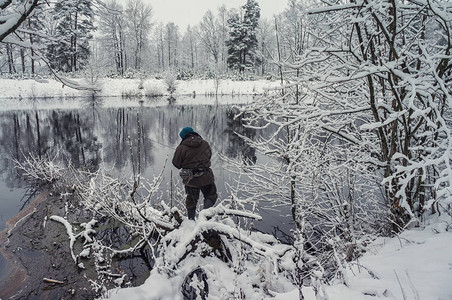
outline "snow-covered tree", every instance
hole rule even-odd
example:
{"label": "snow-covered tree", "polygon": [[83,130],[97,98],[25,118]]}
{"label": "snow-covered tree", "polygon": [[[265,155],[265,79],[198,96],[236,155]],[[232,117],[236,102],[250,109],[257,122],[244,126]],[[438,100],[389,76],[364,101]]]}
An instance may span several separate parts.
{"label": "snow-covered tree", "polygon": [[261,61],[260,69],[260,73],[262,76],[269,72],[273,67],[274,64],[272,63],[276,57],[274,49],[276,49],[275,35],[274,31],[274,27],[271,22],[265,19],[261,19],[258,27],[257,34],[259,46],[257,51],[259,58],[260,63]]}
{"label": "snow-covered tree", "polygon": [[299,55],[302,53],[303,45],[306,41],[306,33],[305,24],[303,24],[303,17],[305,8],[303,2],[295,0],[290,0],[288,4],[288,8],[283,12],[281,17],[284,19],[284,22],[280,22],[280,31],[285,33],[281,35],[281,46],[286,49],[287,55]]}
{"label": "snow-covered tree", "polygon": [[218,21],[220,32],[220,52],[221,70],[226,71],[227,67],[227,55],[228,57],[226,42],[229,36],[228,33],[228,26],[227,22],[228,16],[228,12],[225,6],[226,5],[224,5],[219,8],[218,13]]}
{"label": "snow-covered tree", "polygon": [[83,68],[88,62],[90,54],[90,47],[89,43],[92,38],[92,34],[95,29],[94,24],[94,12],[92,6],[92,2],[88,0],[69,0],[67,1],[59,1],[55,4],[53,16],[57,23],[56,32],[57,36],[62,37],[62,42],[54,43],[49,46],[48,56],[52,68],[63,71],[68,72],[76,71]]}
{"label": "snow-covered tree", "polygon": [[22,24],[38,5],[41,5],[45,3],[45,1],[34,0],[30,1],[19,1],[5,0],[0,3],[0,42],[12,42],[14,39],[9,35],[12,33]]}
{"label": "snow-covered tree", "polygon": [[[45,11],[46,5],[36,5],[32,10],[27,12],[19,8],[13,10],[13,4],[7,1],[5,4],[5,9],[0,8],[0,16],[2,11],[3,13],[0,22],[0,31],[7,28],[16,21],[19,22],[19,26],[16,27],[15,34],[10,34],[4,37],[3,43],[5,50],[2,58],[6,62],[2,62],[2,65],[7,67],[9,73],[21,72],[22,74],[28,72],[34,74],[35,70],[35,62],[39,55],[36,55],[35,51],[42,47],[42,43],[45,42],[45,35],[42,31],[43,27],[41,20],[41,18]],[[27,15],[23,21],[19,16],[19,13],[23,13]]]}
{"label": "snow-covered tree", "polygon": [[181,61],[181,67],[185,69],[191,70],[195,70],[198,66],[198,54],[199,42],[197,38],[196,30],[192,26],[188,26],[186,31],[181,41],[182,46]]}
{"label": "snow-covered tree", "polygon": [[110,65],[114,62],[117,74],[123,75],[127,67],[126,64],[126,24],[122,7],[116,0],[112,0],[106,3],[107,9],[99,11],[99,30],[101,35],[100,39],[102,46],[102,50],[104,50],[109,60],[107,63]]}
{"label": "snow-covered tree", "polygon": [[125,19],[127,23],[127,31],[129,34],[133,43],[131,54],[131,59],[133,62],[133,68],[137,70],[141,69],[143,65],[143,61],[145,57],[145,49],[147,48],[149,41],[148,36],[150,32],[152,24],[151,22],[152,12],[152,7],[141,0],[129,0],[127,3],[125,13]]}
{"label": "snow-covered tree", "polygon": [[241,71],[242,72],[253,67],[255,64],[257,45],[258,47],[257,31],[260,15],[260,9],[258,3],[254,0],[248,0],[246,4],[242,7],[243,11],[243,15],[238,11],[233,11],[228,21],[229,29],[230,27],[229,38],[227,42],[228,50],[228,58],[227,60],[229,68]]}
{"label": "snow-covered tree", "polygon": [[[13,1],[8,0],[0,2],[0,42],[6,44],[6,48],[13,46],[18,47],[22,62],[25,62],[25,48],[30,50],[32,68],[36,60],[48,67],[57,80],[68,86],[78,89],[85,90],[99,90],[99,87],[84,84],[75,81],[69,80],[61,75],[56,73],[48,59],[51,56],[49,51],[51,42],[55,46],[61,43],[65,45],[68,49],[73,41],[78,48],[73,48],[69,62],[64,65],[78,67],[77,63],[86,63],[89,51],[87,43],[90,32],[86,32],[82,40],[74,38],[70,41],[65,37],[58,36],[59,32],[54,28],[52,22],[46,22],[48,18],[47,10],[53,9],[47,1]],[[92,12],[89,7],[87,10],[80,8],[88,15],[72,20],[83,28],[92,28]],[[23,25],[25,21],[33,15],[40,22],[39,26],[35,26],[32,18],[29,27]],[[103,2],[95,0],[86,2],[81,6],[90,7],[91,3],[102,6]],[[39,13],[35,8],[40,7]],[[73,64],[74,57],[77,62]],[[52,36],[48,33],[56,33]],[[78,30],[73,31],[78,34]],[[79,58],[77,55],[83,55]],[[84,29],[80,30],[84,33]]]}
{"label": "snow-covered tree", "polygon": [[157,70],[164,70],[165,68],[165,59],[166,55],[164,50],[163,39],[163,34],[164,28],[163,30],[164,25],[160,21],[154,28],[152,39],[151,47],[154,46],[153,51],[157,57],[156,58],[157,63],[156,66]]}
{"label": "snow-covered tree", "polygon": [[[439,2],[411,2],[407,4],[375,0],[341,5],[329,3],[308,11],[308,15],[299,14],[291,20],[306,20],[303,34],[309,38],[283,37],[282,31],[277,34],[293,51],[281,55],[278,62],[282,84],[281,88],[243,108],[241,113],[250,128],[261,129],[276,126],[276,133],[270,136],[263,134],[260,140],[245,139],[256,149],[280,162],[273,168],[258,165],[243,167],[254,181],[240,190],[249,192],[250,199],[260,196],[290,203],[297,230],[295,236],[302,261],[318,262],[319,273],[313,274],[313,279],[328,280],[335,277],[345,262],[360,252],[360,241],[370,233],[386,233],[399,230],[411,222],[418,222],[424,212],[450,211],[451,203],[450,160],[452,138],[450,128],[451,78],[452,74],[451,51],[451,5]],[[309,269],[305,263],[300,265],[303,277]]]}
{"label": "snow-covered tree", "polygon": [[214,59],[215,64],[218,64],[219,60],[220,53],[221,33],[221,28],[216,19],[212,11],[208,10],[204,16],[199,26],[199,36],[204,45],[212,55]]}
{"label": "snow-covered tree", "polygon": [[178,26],[172,22],[170,22],[165,26],[164,33],[164,42],[163,44],[165,48],[167,65],[170,68],[178,68],[178,63],[179,56],[178,50],[180,37],[179,30]]}
{"label": "snow-covered tree", "polygon": [[[400,2],[369,1],[360,5],[320,7],[310,12],[317,26],[311,28],[315,47],[301,56],[297,65],[303,68],[303,80],[309,78],[320,83],[307,85],[314,93],[320,103],[332,97],[345,101],[337,109],[343,111],[346,106],[350,107],[350,101],[342,95],[352,94],[353,101],[362,109],[366,108],[369,112],[366,118],[353,117],[357,126],[352,135],[366,143],[384,180],[384,197],[397,223],[402,225],[439,201],[450,198],[450,182],[446,174],[450,173],[449,158],[451,138],[447,118],[451,97],[451,88],[448,83],[451,77],[452,21],[450,15],[452,8],[449,4],[431,1],[410,3],[407,7]],[[335,32],[330,30],[331,26],[341,29]]]}
{"label": "snow-covered tree", "polygon": [[[30,59],[30,73],[35,75],[36,67],[35,69],[36,63],[36,58],[35,51],[33,45],[37,44],[41,44],[45,42],[45,39],[38,35],[32,33],[37,32],[44,32],[46,24],[45,19],[46,18],[42,18],[42,15],[47,15],[48,17],[48,12],[45,11],[42,6],[38,6],[35,10],[33,14],[29,16],[28,20],[24,23],[24,40],[28,40],[31,46],[29,49],[22,47],[21,49],[22,53],[28,51]],[[25,70],[25,66],[24,59],[22,59],[22,69]]]}

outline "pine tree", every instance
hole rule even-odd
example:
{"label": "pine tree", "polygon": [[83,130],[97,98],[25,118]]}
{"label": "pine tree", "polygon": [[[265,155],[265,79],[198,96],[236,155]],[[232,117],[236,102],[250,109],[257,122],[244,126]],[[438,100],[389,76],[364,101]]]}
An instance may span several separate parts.
{"label": "pine tree", "polygon": [[92,38],[92,33],[95,29],[93,24],[94,20],[94,14],[90,0],[58,0],[54,9],[54,18],[58,24],[56,28],[57,35],[63,39],[61,43],[49,45],[49,60],[53,69],[67,72],[76,71],[83,68],[87,63],[90,55],[89,42]]}
{"label": "pine tree", "polygon": [[227,42],[228,52],[228,57],[227,62],[229,68],[238,70],[242,72],[253,67],[256,60],[256,52],[258,44],[257,35],[257,28],[259,23],[260,13],[260,9],[258,3],[254,0],[248,0],[246,4],[242,8],[244,11],[242,19],[238,12],[233,13],[228,20],[228,24],[230,28],[230,37]]}

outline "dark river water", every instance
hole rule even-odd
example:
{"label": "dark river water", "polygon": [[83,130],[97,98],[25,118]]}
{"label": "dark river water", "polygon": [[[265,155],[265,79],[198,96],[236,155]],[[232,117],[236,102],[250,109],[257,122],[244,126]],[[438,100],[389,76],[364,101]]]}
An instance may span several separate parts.
{"label": "dark river water", "polygon": [[[171,176],[178,177],[178,172],[171,164],[172,155],[180,140],[178,133],[182,127],[191,126],[205,139],[209,142],[213,150],[212,165],[216,178],[219,194],[219,201],[230,196],[224,184],[232,184],[236,176],[226,170],[224,163],[220,156],[241,160],[245,159],[260,162],[269,159],[260,155],[242,141],[234,132],[238,132],[252,138],[259,134],[243,127],[240,120],[234,120],[234,106],[251,98],[223,97],[218,101],[210,97],[199,97],[195,99],[186,97],[171,102],[166,99],[141,101],[133,100],[103,99],[103,103],[94,104],[88,101],[78,100],[45,100],[24,103],[20,102],[0,103],[3,108],[0,112],[0,230],[5,229],[5,222],[20,211],[34,195],[28,188],[25,180],[17,175],[12,158],[23,159],[24,156],[33,155],[38,157],[53,156],[58,152],[58,157],[62,162],[69,161],[76,167],[87,167],[94,171],[103,165],[111,175],[126,178],[131,175],[130,140],[135,146],[138,140],[138,125],[141,129],[142,140],[141,162],[144,176],[150,179],[164,168],[164,185],[169,183]],[[282,208],[282,212],[260,210],[265,220],[258,225],[259,229],[270,232],[276,227],[289,230],[288,219],[280,215],[288,215],[288,209]],[[165,161],[168,156],[168,161],[165,166]]]}

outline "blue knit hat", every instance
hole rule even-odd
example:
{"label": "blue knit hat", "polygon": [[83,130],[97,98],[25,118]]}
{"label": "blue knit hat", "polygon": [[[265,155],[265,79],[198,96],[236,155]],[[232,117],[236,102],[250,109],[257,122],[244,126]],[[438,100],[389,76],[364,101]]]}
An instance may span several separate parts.
{"label": "blue knit hat", "polygon": [[193,128],[189,127],[184,127],[180,132],[179,134],[182,140],[183,139],[184,139],[187,134],[191,132],[194,132]]}

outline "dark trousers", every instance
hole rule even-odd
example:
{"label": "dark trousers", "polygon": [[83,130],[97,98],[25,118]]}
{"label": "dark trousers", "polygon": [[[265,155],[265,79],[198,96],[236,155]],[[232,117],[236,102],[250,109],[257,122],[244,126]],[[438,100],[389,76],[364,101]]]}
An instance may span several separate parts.
{"label": "dark trousers", "polygon": [[188,214],[188,218],[193,220],[195,217],[196,208],[199,197],[201,191],[204,197],[204,204],[203,208],[205,209],[213,206],[218,197],[217,195],[217,191],[215,183],[210,184],[205,186],[199,187],[194,187],[185,185],[186,197],[186,206]]}

